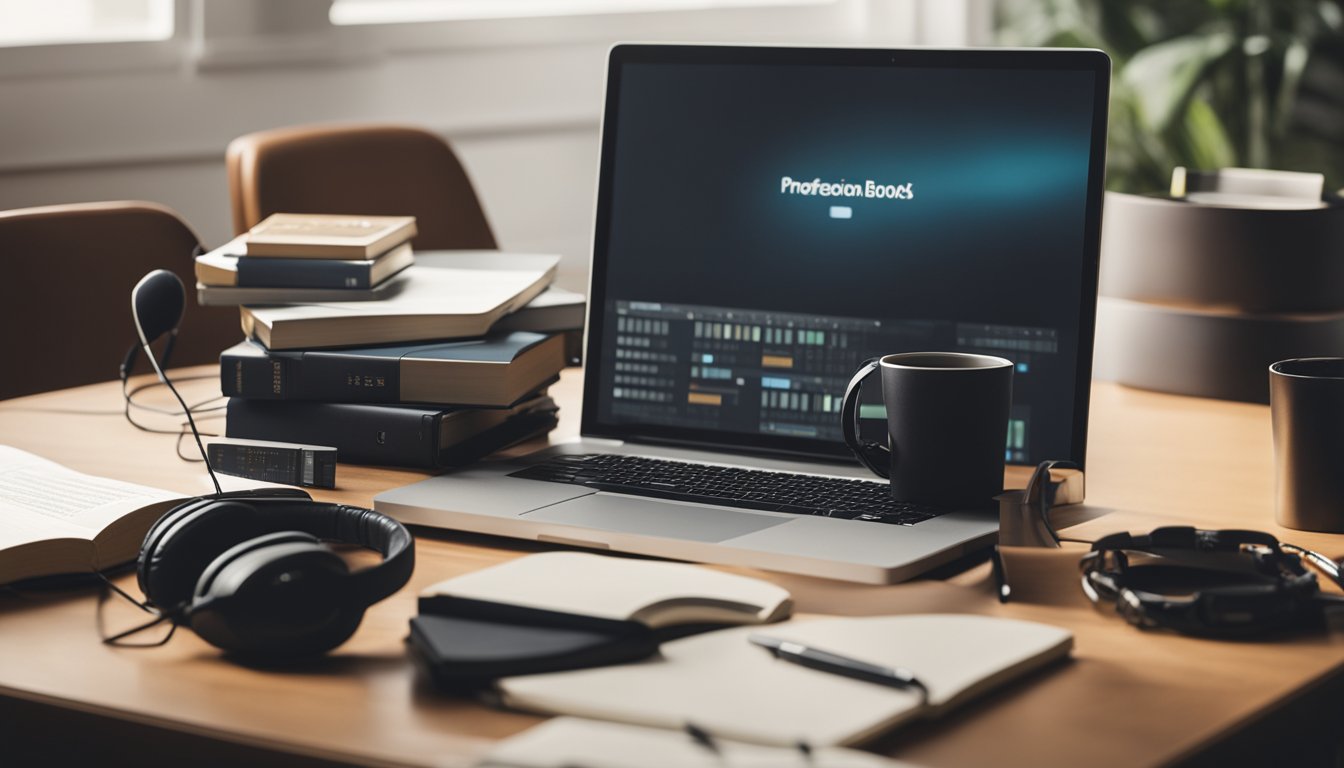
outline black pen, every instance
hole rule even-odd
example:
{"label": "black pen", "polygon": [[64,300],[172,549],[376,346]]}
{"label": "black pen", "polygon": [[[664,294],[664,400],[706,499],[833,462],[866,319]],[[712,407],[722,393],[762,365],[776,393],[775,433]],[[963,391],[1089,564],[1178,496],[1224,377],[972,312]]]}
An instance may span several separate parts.
{"label": "black pen", "polygon": [[779,659],[817,670],[851,678],[903,689],[913,688],[920,691],[923,703],[928,703],[929,693],[927,688],[911,671],[897,667],[885,667],[838,654],[810,647],[803,644],[754,633],[749,636],[749,642],[768,650]]}

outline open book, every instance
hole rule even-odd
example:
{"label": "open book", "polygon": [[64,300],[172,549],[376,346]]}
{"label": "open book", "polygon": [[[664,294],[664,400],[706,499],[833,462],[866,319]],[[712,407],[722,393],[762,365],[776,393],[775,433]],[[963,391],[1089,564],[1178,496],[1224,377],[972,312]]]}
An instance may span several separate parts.
{"label": "open book", "polygon": [[76,472],[60,465],[9,446],[0,447],[0,584],[34,577],[99,570],[135,559],[144,536],[152,522],[183,498],[182,494]]}
{"label": "open book", "polygon": [[[937,715],[984,692],[1069,653],[1073,638],[1067,630],[1038,623],[974,615],[928,615],[798,620],[772,626],[732,628],[663,643],[660,656],[633,664],[505,678],[497,684],[504,704],[522,709],[675,729],[691,723],[719,737],[760,744],[791,745],[803,742],[815,747],[857,744],[878,736],[908,720]],[[897,688],[806,667],[780,659],[748,640],[755,632],[883,667],[908,669],[928,690],[927,702],[915,688]]]}

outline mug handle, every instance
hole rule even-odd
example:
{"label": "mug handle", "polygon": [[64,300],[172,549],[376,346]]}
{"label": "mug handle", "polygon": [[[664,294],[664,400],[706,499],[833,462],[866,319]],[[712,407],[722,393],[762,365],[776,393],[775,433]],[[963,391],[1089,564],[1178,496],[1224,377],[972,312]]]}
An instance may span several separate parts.
{"label": "mug handle", "polygon": [[880,358],[871,358],[863,363],[847,385],[841,409],[841,420],[844,439],[846,444],[863,465],[880,477],[889,478],[891,452],[888,446],[873,441],[861,439],[859,427],[859,401],[863,382],[880,367]]}

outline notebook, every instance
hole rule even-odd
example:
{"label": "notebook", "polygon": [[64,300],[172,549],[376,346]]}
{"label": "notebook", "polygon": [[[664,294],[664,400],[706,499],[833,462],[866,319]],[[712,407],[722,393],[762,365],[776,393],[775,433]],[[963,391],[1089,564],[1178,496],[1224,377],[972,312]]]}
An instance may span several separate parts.
{"label": "notebook", "polygon": [[498,743],[477,766],[483,768],[625,768],[651,764],[651,756],[656,756],[656,765],[666,768],[915,768],[911,763],[892,760],[850,749],[831,747],[804,751],[794,747],[776,747],[748,744],[715,738],[708,744],[683,732],[560,716]]}
{"label": "notebook", "polygon": [[[931,614],[903,616],[798,620],[769,627],[733,628],[664,643],[659,657],[628,665],[507,678],[497,684],[502,704],[543,713],[571,715],[673,729],[692,723],[719,737],[760,744],[786,746],[804,742],[815,747],[860,744],[915,718],[936,716],[976,696],[1070,653],[1073,638],[1067,630],[1037,623],[975,615]],[[778,658],[747,640],[756,632],[883,666],[909,669],[930,691],[927,704],[916,690],[895,688],[807,668]]]}
{"label": "notebook", "polygon": [[616,623],[635,622],[654,629],[687,624],[758,624],[782,620],[791,613],[792,603],[789,592],[769,582],[682,563],[632,559],[579,552],[563,551],[533,554],[432,585],[422,592],[419,605],[422,613],[480,615],[464,607],[465,603],[491,604],[493,617],[525,619],[539,612],[567,614],[580,619]]}
{"label": "notebook", "polygon": [[789,592],[763,581],[685,564],[637,560],[576,552],[554,552],[531,555],[436,584],[421,593],[418,616],[411,620],[409,641],[413,659],[436,685],[451,692],[486,690],[499,678],[634,662],[654,656],[662,642],[727,625],[758,624],[788,617],[792,604]]}

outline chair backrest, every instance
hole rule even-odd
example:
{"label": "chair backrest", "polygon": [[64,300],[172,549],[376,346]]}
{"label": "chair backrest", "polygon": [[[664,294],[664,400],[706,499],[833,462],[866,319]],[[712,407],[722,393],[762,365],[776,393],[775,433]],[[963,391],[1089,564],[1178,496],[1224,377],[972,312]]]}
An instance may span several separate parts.
{"label": "chair backrest", "polygon": [[496,242],[468,176],[450,147],[440,136],[418,128],[389,125],[299,126],[264,131],[239,137],[229,144],[226,157],[235,233],[240,234],[275,212],[386,215],[415,215],[419,234],[412,243],[418,249],[495,249]]}
{"label": "chair backrest", "polygon": [[[152,202],[127,201],[77,204],[0,211],[0,301],[5,321],[0,327],[7,375],[0,377],[0,399],[113,379],[126,351],[136,336],[130,310],[130,290],[147,272],[161,267],[177,273],[187,288],[186,310],[170,365],[177,366],[216,362],[220,351],[242,338],[237,311],[231,308],[200,308],[194,298],[193,251],[199,242],[195,233],[173,210]],[[136,371],[150,370],[142,358]]]}

